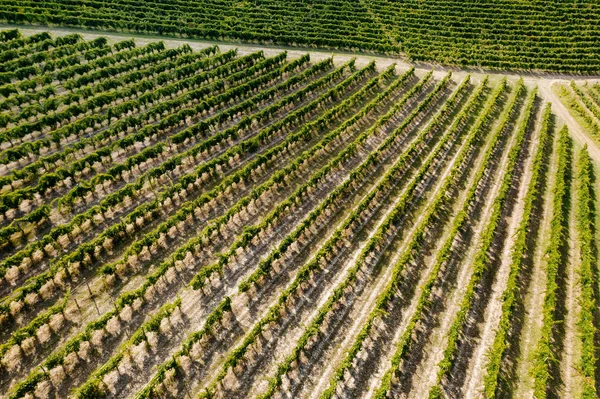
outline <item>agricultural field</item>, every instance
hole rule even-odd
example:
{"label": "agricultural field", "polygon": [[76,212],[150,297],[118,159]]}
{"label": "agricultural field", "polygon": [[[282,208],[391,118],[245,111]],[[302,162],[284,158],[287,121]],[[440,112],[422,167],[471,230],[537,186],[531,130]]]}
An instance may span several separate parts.
{"label": "agricultural field", "polygon": [[555,85],[554,89],[557,94],[569,111],[577,121],[596,142],[600,143],[600,83],[590,84],[586,82],[582,85],[571,80],[570,84]]}
{"label": "agricultural field", "polygon": [[507,0],[484,1],[474,0],[299,0],[204,0],[200,2],[191,0],[152,1],[122,0],[0,0],[0,22],[12,24],[57,26],[195,38],[335,49],[403,55],[414,61],[431,61],[445,64],[517,70],[538,70],[559,72],[600,73],[600,3],[596,0],[539,0],[535,1]]}
{"label": "agricultural field", "polygon": [[[86,38],[79,34],[22,33],[15,29],[0,32],[0,398],[457,398],[534,397],[595,398],[600,387],[597,235],[597,148],[574,139],[572,123],[600,144],[600,85],[589,80],[538,87],[531,78],[416,68],[408,65],[271,50],[251,52],[206,45],[201,49],[154,40]],[[573,119],[565,120],[555,110],[570,110]],[[563,102],[548,102],[548,92]]]}

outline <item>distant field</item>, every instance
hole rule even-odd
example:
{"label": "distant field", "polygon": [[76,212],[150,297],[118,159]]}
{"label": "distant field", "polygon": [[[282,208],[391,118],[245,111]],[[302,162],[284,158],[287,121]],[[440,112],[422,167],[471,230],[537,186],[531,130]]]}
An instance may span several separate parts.
{"label": "distant field", "polygon": [[[267,57],[261,51],[242,55],[213,46],[194,52],[188,44],[169,49],[160,41],[137,46],[134,40],[112,42],[100,37],[85,42],[77,33],[56,37],[44,32],[25,37],[16,30],[0,32],[0,398],[196,397],[203,398],[522,397],[596,397],[598,336],[597,183],[594,163],[532,86],[521,79],[436,73],[411,68],[356,66],[354,61],[312,60],[308,55],[291,58],[284,52]],[[600,143],[600,92],[597,85],[557,85],[557,93]]]}
{"label": "distant field", "polygon": [[60,25],[104,30],[129,31],[186,37],[283,44],[297,46],[368,51],[392,54],[403,54],[414,60],[424,60],[463,66],[481,66],[504,69],[560,71],[596,73],[600,71],[600,4],[594,0],[540,0],[534,1],[506,0],[496,1],[460,0],[333,0],[317,1],[295,0],[253,0],[245,1],[217,0],[140,1],[136,0],[106,1],[84,0],[0,0],[0,21],[22,24]]}

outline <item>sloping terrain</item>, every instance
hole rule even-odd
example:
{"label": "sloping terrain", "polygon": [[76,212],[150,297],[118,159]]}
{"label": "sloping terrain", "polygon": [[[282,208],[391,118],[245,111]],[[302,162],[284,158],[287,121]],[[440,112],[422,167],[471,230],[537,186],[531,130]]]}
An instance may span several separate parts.
{"label": "sloping terrain", "polygon": [[[166,45],[162,42],[83,37],[75,33],[59,36],[0,31],[0,378],[0,393],[7,398],[186,397],[221,398],[504,397],[595,397],[598,383],[597,328],[596,180],[593,157],[571,135],[531,79],[425,70],[401,65],[279,51],[239,51],[216,46]],[[597,88],[591,83],[560,86],[593,127]]]}

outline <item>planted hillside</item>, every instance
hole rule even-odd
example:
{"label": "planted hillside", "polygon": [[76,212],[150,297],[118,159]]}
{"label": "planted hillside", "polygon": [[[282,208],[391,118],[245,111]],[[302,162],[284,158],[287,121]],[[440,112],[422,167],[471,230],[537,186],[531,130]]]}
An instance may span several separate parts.
{"label": "planted hillside", "polygon": [[[578,148],[534,86],[515,78],[448,73],[367,62],[263,51],[244,53],[208,45],[197,52],[186,44],[175,47],[156,41],[85,39],[79,34],[22,36],[17,30],[0,31],[2,83],[0,92],[0,397],[4,398],[375,398],[538,397],[595,397],[597,390],[598,289],[595,217],[597,199],[594,164],[587,150]],[[593,87],[571,86],[572,94],[594,101]]]}

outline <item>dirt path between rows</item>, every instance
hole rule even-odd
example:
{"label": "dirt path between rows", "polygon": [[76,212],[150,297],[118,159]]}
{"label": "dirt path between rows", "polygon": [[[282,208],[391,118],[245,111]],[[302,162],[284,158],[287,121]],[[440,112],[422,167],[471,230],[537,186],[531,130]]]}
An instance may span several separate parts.
{"label": "dirt path between rows", "polygon": [[[452,221],[456,218],[457,214],[464,206],[468,192],[467,188],[461,190],[452,207],[451,216],[444,224],[438,227],[444,230],[437,240],[436,244],[431,252],[424,255],[424,259],[418,264],[427,265],[423,270],[420,278],[416,284],[418,288],[415,291],[411,300],[402,312],[402,320],[398,325],[391,341],[387,347],[388,351],[378,360],[378,365],[375,372],[369,377],[368,390],[364,393],[363,398],[372,398],[374,394],[381,383],[382,378],[388,369],[394,349],[400,340],[408,324],[414,315],[419,298],[423,295],[423,286],[430,275],[434,266],[434,262],[438,253],[446,241],[450,238],[450,234],[452,230]],[[483,144],[482,148],[471,160],[474,167],[463,177],[467,183],[465,187],[470,187],[474,182],[475,177],[474,173],[483,161],[485,150],[489,144],[489,140]],[[469,125],[468,131],[472,125]]]}
{"label": "dirt path between rows", "polygon": [[[534,254],[533,265],[530,282],[524,304],[525,313],[519,346],[521,352],[518,360],[517,371],[518,380],[516,381],[514,393],[515,397],[533,397],[533,380],[529,372],[533,364],[533,354],[540,336],[541,328],[543,324],[542,312],[546,283],[545,253],[550,236],[550,225],[553,211],[552,206],[552,195],[554,188],[557,165],[556,153],[554,149],[550,162],[548,173],[548,181],[544,196],[542,221],[539,230],[539,241],[543,245],[538,245]],[[556,138],[554,137],[553,150],[557,144]]]}
{"label": "dirt path between rows", "polygon": [[[531,138],[525,142],[529,146],[529,150],[524,160],[526,166],[523,174],[517,184],[517,195],[513,209],[507,216],[507,232],[500,258],[500,263],[491,290],[492,291],[488,305],[484,311],[484,325],[481,331],[467,371],[463,391],[466,398],[474,399],[484,396],[484,378],[488,361],[486,354],[493,343],[503,310],[503,294],[506,288],[511,270],[512,262],[512,253],[514,249],[515,241],[524,212],[525,200],[532,174],[533,166],[532,159],[535,155],[535,151],[539,144],[541,119],[543,112],[538,109]],[[521,118],[519,123],[523,123]]]}
{"label": "dirt path between rows", "polygon": [[[575,192],[576,182],[573,182],[571,189],[571,202],[569,220],[569,260],[566,266],[565,297],[565,303],[566,313],[564,317],[564,321],[565,335],[562,344],[561,379],[563,383],[561,397],[581,397],[580,389],[582,385],[581,376],[577,369],[581,359],[581,350],[582,344],[581,337],[581,333],[578,327],[578,322],[580,317],[581,307],[579,302],[581,295],[580,277],[579,273],[580,265],[580,251],[576,226],[576,197]],[[576,148],[574,152],[575,158],[579,150]],[[572,165],[577,165],[576,157]]]}
{"label": "dirt path between rows", "polygon": [[[56,343],[57,348],[62,346],[77,334],[91,322],[113,309],[115,298],[126,292],[130,292],[140,287],[146,280],[147,274],[142,273],[133,276],[122,286],[115,290],[105,290],[101,276],[96,274],[85,277],[80,283],[72,287],[71,300],[67,306],[68,314],[72,315],[70,319],[72,326],[67,332],[60,334],[60,338]],[[259,181],[263,183],[268,179],[271,173],[281,168],[274,163],[270,168],[271,172],[264,174]],[[227,175],[231,175],[242,168],[254,159],[254,155],[237,167],[228,172]],[[120,259],[123,255],[123,251],[115,251],[115,254],[104,260],[113,259]],[[202,222],[198,221],[198,226],[203,226],[212,221],[212,216]],[[147,273],[155,272],[155,263],[150,263]],[[300,156],[301,150],[289,158],[282,158],[281,162]],[[43,361],[44,357],[39,357],[34,365],[39,365],[39,362]],[[301,102],[300,106],[309,102],[313,97]],[[155,303],[151,308],[151,313],[159,306]],[[15,382],[24,376],[15,374]],[[188,202],[197,197],[203,192],[199,191]],[[154,224],[148,226],[149,230],[141,230],[147,232],[152,230]],[[245,196],[250,192],[249,188],[243,192]],[[160,257],[156,257],[153,262],[159,262]],[[172,217],[174,210],[166,216]],[[277,141],[271,145],[275,145],[280,141]],[[261,129],[267,128],[265,124]],[[221,214],[217,212],[214,217]],[[88,290],[88,284],[92,288]],[[127,338],[123,335],[122,340]],[[182,175],[187,174],[183,171]]]}
{"label": "dirt path between rows", "polygon": [[[431,334],[423,351],[424,355],[415,370],[411,386],[420,388],[412,390],[405,397],[412,399],[422,398],[423,392],[427,392],[435,385],[439,363],[443,357],[447,335],[459,307],[472,272],[472,262],[479,247],[479,243],[487,222],[491,214],[493,202],[501,186],[501,173],[498,173],[490,183],[490,189],[487,195],[487,200],[481,211],[481,215],[473,228],[472,240],[465,255],[456,268],[457,278],[452,289],[447,292],[445,310],[441,312],[439,323]],[[498,163],[497,170],[502,170],[507,162],[509,149],[515,137],[511,136],[512,138],[504,147]],[[507,106],[503,104],[502,109]]]}
{"label": "dirt path between rows", "polygon": [[[400,246],[394,249],[395,254],[386,264],[385,271],[372,288],[366,299],[362,300],[361,310],[358,317],[352,317],[352,327],[346,332],[346,336],[341,345],[334,350],[333,362],[329,363],[325,370],[321,370],[321,376],[312,393],[307,397],[311,399],[317,399],[322,392],[326,389],[336,368],[344,357],[355,340],[371,313],[381,292],[385,289],[393,274],[393,266],[397,263],[409,246],[418,227],[423,223],[426,213],[419,211],[414,211],[417,216],[409,228],[403,227],[395,234],[402,234],[402,242]],[[423,211],[428,209],[435,200],[445,181],[451,172],[461,150],[466,143],[454,143],[451,148],[458,147],[452,150],[454,152],[449,161],[445,161],[438,176],[427,184],[432,190],[424,189],[426,201],[418,209]],[[405,329],[417,305],[417,299],[421,292],[416,292],[407,308],[406,315],[400,323],[400,331]],[[407,230],[403,234],[401,230]]]}
{"label": "dirt path between rows", "polygon": [[[242,320],[242,327],[244,331],[250,331],[253,327],[255,322],[261,318],[258,315],[264,316],[268,309],[275,305],[279,299],[279,294],[285,290],[294,280],[297,271],[297,267],[311,262],[316,251],[312,251],[312,255],[306,260],[294,266],[291,270],[295,270],[290,276],[290,280],[286,283],[284,288],[273,294],[269,301],[260,307],[261,310],[255,312],[257,316],[253,319],[244,319],[248,312],[246,310],[236,311],[235,306],[233,311],[237,319]],[[208,381],[212,381],[221,369],[223,358],[211,365],[206,375],[201,381],[196,381],[195,385],[189,385],[188,389],[195,394],[207,385]],[[312,319],[319,308],[323,306],[328,297],[329,291],[326,290],[315,296],[318,298],[313,301],[316,305],[311,304],[308,320]],[[345,276],[347,269],[351,267],[353,263],[349,261],[341,271],[335,271],[332,278],[331,282],[323,282],[330,286],[336,286]],[[230,348],[237,348],[246,336],[246,334],[244,334],[237,338],[233,344],[229,345]],[[282,339],[283,343],[277,344],[285,348],[289,346],[290,338],[283,340],[281,335],[278,339]],[[376,180],[372,187],[376,186],[385,178],[382,173]],[[301,331],[297,335],[301,334],[303,328],[302,324],[294,327],[294,332],[288,333],[292,335],[299,329]],[[399,111],[397,115],[402,114],[414,105],[409,103],[406,107]],[[341,225],[342,221],[348,217],[351,211],[347,211],[344,216],[337,225]],[[324,238],[318,245],[319,249],[328,240]],[[428,88],[424,91],[412,99],[416,101],[420,95],[428,92]],[[282,351],[280,349],[273,351],[281,356]],[[327,273],[332,272],[329,269],[334,262],[332,261],[328,268]],[[355,249],[358,254],[362,247],[359,247]],[[296,342],[297,336],[290,341]],[[275,362],[278,363],[283,359],[279,359]],[[365,194],[359,198],[364,198]],[[305,293],[306,296],[310,294]]]}

